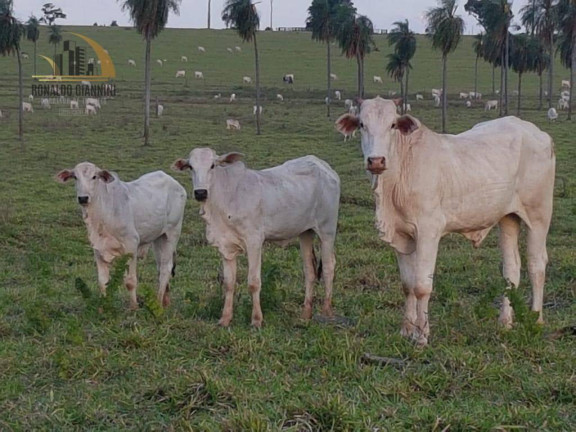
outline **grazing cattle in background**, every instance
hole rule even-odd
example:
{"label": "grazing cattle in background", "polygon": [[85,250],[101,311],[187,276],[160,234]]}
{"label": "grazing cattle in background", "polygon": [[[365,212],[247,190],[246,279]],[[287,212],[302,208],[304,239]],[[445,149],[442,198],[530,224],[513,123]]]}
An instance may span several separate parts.
{"label": "grazing cattle in background", "polygon": [[467,100],[466,103],[465,102],[467,108],[470,108],[472,106],[472,102],[469,100]]}
{"label": "grazing cattle in background", "polygon": [[180,77],[185,77],[186,71],[184,70],[178,70],[176,73],[175,77],[177,78]]}
{"label": "grazing cattle in background", "polygon": [[279,166],[258,171],[248,169],[240,160],[242,154],[230,153],[219,156],[210,148],[193,149],[188,158],[174,161],[173,168],[177,170],[190,170],[195,199],[201,202],[201,214],[206,223],[206,236],[209,243],[218,248],[222,258],[224,271],[225,303],[219,325],[229,326],[233,313],[233,301],[236,282],[236,256],[245,251],[248,258],[248,283],[252,296],[253,305],[251,322],[254,327],[261,327],[263,319],[260,303],[262,247],[265,241],[284,242],[299,236],[305,275],[305,297],[302,317],[309,320],[312,315],[314,283],[319,272],[314,255],[313,241],[315,232],[321,242],[321,264],[325,290],[323,315],[332,316],[331,298],[335,264],[334,245],[337,226],[340,186],[339,177],[327,163],[314,156],[308,156],[288,161]]}
{"label": "grazing cattle in background", "polygon": [[[402,334],[411,337],[421,345],[427,345],[429,333],[428,304],[432,290],[439,240],[448,233],[461,233],[478,247],[491,229],[498,224],[500,228],[500,246],[503,256],[503,275],[507,283],[517,287],[520,280],[520,258],[518,250],[518,237],[522,221],[527,229],[528,271],[532,285],[532,310],[537,312],[542,323],[543,290],[547,260],[546,239],[552,214],[555,167],[554,146],[551,137],[532,124],[514,117],[506,117],[481,123],[458,135],[441,135],[430,130],[410,115],[398,117],[395,105],[390,101],[378,98],[362,102],[358,117],[345,115],[336,120],[337,128],[348,133],[357,128],[361,129],[365,167],[373,176],[377,224],[381,239],[395,249],[406,300]],[[508,328],[513,323],[513,312],[509,300],[504,296],[499,321]]]}
{"label": "grazing cattle in background", "polygon": [[433,98],[436,96],[440,97],[442,93],[442,89],[434,89],[434,87],[431,91],[431,94]]}
{"label": "grazing cattle in background", "polygon": [[353,105],[353,101],[350,99],[345,99],[344,103],[346,108],[348,109]]}
{"label": "grazing cattle in background", "polygon": [[562,80],[561,82],[561,86],[564,88],[566,88],[570,89],[571,85],[569,80]]}
{"label": "grazing cattle in background", "polygon": [[440,107],[441,103],[441,99],[439,95],[434,95],[434,106],[436,107]]}
{"label": "grazing cattle in background", "polygon": [[85,100],[85,104],[86,106],[91,105],[99,109],[101,109],[100,101],[98,99],[94,98],[86,98]]}
{"label": "grazing cattle in background", "polygon": [[159,59],[158,58],[156,62],[162,67],[163,65],[163,60]]}
{"label": "grazing cattle in background", "polygon": [[232,129],[236,130],[240,130],[241,128],[240,122],[238,120],[234,119],[227,119],[226,122],[226,129],[230,130]]}
{"label": "grazing cattle in background", "polygon": [[244,76],[243,79],[243,83],[250,84],[252,81],[251,77],[247,76]]}
{"label": "grazing cattle in background", "polygon": [[227,50],[229,53],[233,53],[233,52],[232,48],[228,47]]}
{"label": "grazing cattle in background", "polygon": [[214,95],[214,99],[220,99],[222,95],[220,94],[222,93],[219,93]]}
{"label": "grazing cattle in background", "polygon": [[195,71],[194,74],[195,78],[200,79],[204,79],[203,72],[199,71]]}
{"label": "grazing cattle in background", "polygon": [[232,93],[229,100],[230,103],[234,101],[236,101],[236,94],[234,93]]}
{"label": "grazing cattle in background", "polygon": [[283,82],[289,84],[293,84],[294,82],[294,74],[285,74],[283,77]]}
{"label": "grazing cattle in background", "polygon": [[163,114],[164,109],[163,105],[159,105],[161,104],[157,105],[157,117],[161,117]]}
{"label": "grazing cattle in background", "polygon": [[417,101],[422,100],[424,100],[424,96],[421,94],[416,94],[416,96],[415,96]]}
{"label": "grazing cattle in background", "polygon": [[97,110],[95,106],[93,105],[86,105],[85,108],[85,115],[95,115],[97,114]]}
{"label": "grazing cattle in background", "polygon": [[43,98],[41,101],[41,107],[44,109],[51,109],[51,105],[49,99],[47,98]]}
{"label": "grazing cattle in background", "polygon": [[461,99],[465,99],[469,98],[469,93],[461,92],[459,94],[459,98]]}
{"label": "grazing cattle in background", "polygon": [[27,53],[21,53],[21,57],[24,59],[28,59],[29,57]]}
{"label": "grazing cattle in background", "polygon": [[28,98],[30,100],[28,101],[33,101],[34,99],[34,97],[31,93]]}
{"label": "grazing cattle in background", "polygon": [[128,65],[134,67],[136,66],[136,62],[132,59],[129,59],[128,61]]}
{"label": "grazing cattle in background", "polygon": [[338,78],[337,74],[331,73],[330,76],[331,80],[336,81],[334,80],[338,80]]}
{"label": "grazing cattle in background", "polygon": [[481,100],[482,98],[482,93],[478,92],[476,92],[475,95],[475,99],[477,100]]}
{"label": "grazing cattle in background", "polygon": [[339,90],[335,90],[334,93],[335,97],[337,100],[341,100],[341,92]]}
{"label": "grazing cattle in background", "polygon": [[253,115],[257,115],[256,114],[258,110],[260,115],[262,112],[263,107],[261,105],[257,107],[255,104],[253,107]]}
{"label": "grazing cattle in background", "polygon": [[79,105],[77,100],[71,100],[70,103],[70,109],[79,109]]}
{"label": "grazing cattle in background", "polygon": [[277,100],[282,101],[284,101],[284,98],[282,94],[277,94],[276,96]]}
{"label": "grazing cattle in background", "polygon": [[569,101],[562,98],[560,99],[559,99],[557,104],[557,108],[561,110],[565,110],[569,109],[569,104],[568,102]]}
{"label": "grazing cattle in background", "polygon": [[373,82],[376,83],[383,83],[381,76],[373,76]]}
{"label": "grazing cattle in background", "polygon": [[235,46],[235,50],[238,52],[241,52],[242,50],[240,46]]}
{"label": "grazing cattle in background", "polygon": [[206,51],[204,47],[202,46],[198,46],[197,48],[199,52],[205,53]]}
{"label": "grazing cattle in background", "polygon": [[106,170],[102,170],[92,163],[82,161],[73,170],[64,170],[57,174],[56,180],[62,183],[75,178],[77,199],[82,208],[83,218],[87,228],[90,242],[93,249],[98,271],[98,279],[101,292],[105,295],[110,266],[114,259],[125,254],[130,254],[129,266],[124,281],[130,293],[130,307],[136,309],[138,305],[136,293],[137,285],[137,259],[145,257],[150,246],[153,246],[159,276],[158,299],[163,306],[169,306],[169,281],[175,267],[176,247],[180,236],[187,195],[185,189],[172,177],[161,171],[149,173],[131,182],[122,182],[116,174]]}
{"label": "grazing cattle in background", "polygon": [[188,60],[187,56],[181,56],[181,62],[188,62]]}
{"label": "grazing cattle in background", "polygon": [[547,112],[547,116],[549,120],[550,121],[554,121],[558,118],[558,114],[555,108],[553,107],[551,107]]}
{"label": "grazing cattle in background", "polygon": [[397,93],[396,91],[390,90],[388,92],[388,96],[392,97],[396,95]]}
{"label": "grazing cattle in background", "polygon": [[485,104],[485,111],[491,110],[492,108],[497,109],[498,107],[498,100],[487,100]]}
{"label": "grazing cattle in background", "polygon": [[31,103],[26,102],[22,102],[22,111],[25,112],[29,112],[33,113],[34,111]]}

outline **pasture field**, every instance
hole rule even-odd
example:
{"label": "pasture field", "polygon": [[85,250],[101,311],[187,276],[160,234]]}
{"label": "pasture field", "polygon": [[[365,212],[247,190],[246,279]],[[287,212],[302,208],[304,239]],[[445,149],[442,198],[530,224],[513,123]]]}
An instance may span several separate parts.
{"label": "pasture field", "polygon": [[[252,112],[253,85],[242,85],[242,75],[254,76],[252,45],[242,44],[232,31],[167,30],[154,42],[152,58],[168,59],[162,69],[154,63],[152,95],[165,106],[164,117],[152,119],[152,145],[142,147],[142,87],[144,46],[134,29],[85,27],[67,28],[93,38],[108,50],[117,67],[117,97],[108,101],[96,117],[61,115],[57,107],[43,111],[37,98],[25,119],[25,150],[17,140],[16,59],[0,58],[0,159],[0,430],[75,430],[312,431],[493,430],[570,431],[576,429],[576,340],[573,335],[550,337],[556,330],[575,325],[576,269],[576,125],[563,119],[549,124],[544,111],[536,111],[537,77],[527,75],[524,117],[552,135],[558,156],[554,216],[548,240],[549,265],[545,290],[544,328],[536,327],[526,308],[531,293],[525,268],[515,300],[518,324],[508,332],[497,326],[498,304],[503,291],[496,228],[476,250],[463,237],[450,235],[441,242],[431,306],[431,346],[421,350],[399,335],[404,298],[393,251],[379,240],[374,225],[374,206],[357,139],[344,143],[332,124],[344,106],[335,102],[332,120],[325,116],[325,46],[311,41],[309,33],[259,33],[264,91],[263,134],[256,137]],[[129,312],[125,289],[111,290],[106,303],[97,298],[96,268],[72,185],[58,185],[53,178],[58,171],[85,160],[118,172],[122,180],[132,180],[147,172],[163,168],[191,191],[189,176],[168,171],[172,161],[203,145],[220,152],[243,151],[248,167],[265,168],[310,153],[328,161],[341,177],[342,189],[334,296],[335,312],[341,319],[333,323],[299,320],[304,293],[298,242],[283,248],[268,244],[263,255],[262,330],[250,328],[251,303],[246,284],[246,260],[240,261],[234,320],[228,330],[217,326],[222,304],[219,253],[207,244],[197,202],[189,199],[172,288],[172,306],[163,313],[151,299],[155,288],[155,266],[151,255],[139,264],[139,292],[145,307]],[[472,89],[474,58],[468,36],[449,61],[449,131],[456,134],[498,114],[477,104],[468,110],[454,95]],[[425,93],[426,101],[412,102],[413,114],[434,130],[439,128],[440,112],[431,101],[429,89],[440,86],[440,55],[420,36],[409,91]],[[399,87],[384,76],[385,55],[390,51],[382,36],[375,37],[379,50],[366,59],[366,87],[369,97]],[[333,69],[344,98],[354,96],[356,64],[335,54]],[[362,363],[364,353],[404,360],[402,368]],[[487,97],[491,90],[491,67],[480,65],[480,90]],[[225,130],[225,119],[238,118],[244,127],[239,132]],[[294,88],[282,84],[283,73],[295,73]],[[37,51],[51,56],[44,32]],[[187,69],[188,81],[173,76],[181,68]],[[25,76],[32,75],[32,61],[24,60]],[[557,83],[569,73],[557,66]],[[204,72],[205,80],[192,79],[195,69]],[[226,100],[233,91],[240,99],[232,105]],[[381,75],[385,84],[373,84],[372,75]],[[30,93],[31,78],[25,79],[25,96]],[[243,51],[230,54],[225,48],[237,46]],[[128,58],[136,60],[137,68],[128,67]],[[32,53],[31,43],[24,42],[24,51]],[[189,63],[180,63],[180,55],[188,55]],[[277,93],[284,94],[284,103],[274,99]]]}

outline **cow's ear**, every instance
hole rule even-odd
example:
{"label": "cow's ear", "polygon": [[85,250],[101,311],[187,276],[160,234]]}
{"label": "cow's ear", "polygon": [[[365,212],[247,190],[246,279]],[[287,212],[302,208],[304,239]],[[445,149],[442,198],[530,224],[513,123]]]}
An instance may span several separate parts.
{"label": "cow's ear", "polygon": [[57,182],[64,183],[70,179],[75,179],[76,177],[73,170],[63,170],[56,174],[55,179]]}
{"label": "cow's ear", "polygon": [[359,128],[360,122],[359,118],[353,115],[349,114],[344,114],[337,119],[335,123],[337,130],[341,133],[345,134],[349,134]]}
{"label": "cow's ear", "polygon": [[402,98],[394,98],[396,99],[392,99],[394,103],[397,107],[400,106],[401,106],[402,102]]}
{"label": "cow's ear", "polygon": [[405,115],[396,119],[392,125],[392,128],[400,131],[404,135],[409,135],[415,131],[420,127],[421,123],[415,118],[409,115]]}
{"label": "cow's ear", "polygon": [[178,159],[171,164],[171,169],[177,171],[183,171],[187,169],[192,169],[189,163],[186,159]]}
{"label": "cow's ear", "polygon": [[103,181],[107,183],[112,183],[110,182],[114,181],[114,177],[109,171],[105,170],[101,170],[98,174],[99,178],[103,180]]}
{"label": "cow's ear", "polygon": [[232,164],[242,159],[245,156],[241,153],[235,152],[231,152],[217,157],[216,162],[217,165],[221,165]]}

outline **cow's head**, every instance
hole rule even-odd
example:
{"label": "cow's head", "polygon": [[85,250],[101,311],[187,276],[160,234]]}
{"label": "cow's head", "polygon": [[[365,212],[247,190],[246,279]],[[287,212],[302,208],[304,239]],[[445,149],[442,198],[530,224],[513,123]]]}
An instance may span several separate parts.
{"label": "cow's head", "polygon": [[205,201],[208,197],[209,186],[212,181],[213,171],[215,167],[228,165],[236,162],[242,158],[244,154],[233,152],[218,156],[211,148],[198,148],[191,151],[188,159],[178,159],[172,165],[172,169],[179,171],[190,170],[191,177],[194,190],[194,196],[197,201]]}
{"label": "cow's head", "polygon": [[78,203],[83,206],[89,205],[92,201],[95,195],[97,188],[104,183],[111,183],[115,178],[108,170],[102,170],[95,165],[89,162],[83,162],[76,165],[75,169],[69,170],[66,169],[59,172],[55,177],[57,182],[64,183],[71,179],[76,179],[76,190]]}
{"label": "cow's head", "polygon": [[420,127],[420,122],[411,116],[407,115],[399,117],[396,111],[397,106],[395,102],[378,97],[370,100],[357,101],[360,108],[359,115],[345,114],[336,120],[336,127],[340,132],[348,135],[358,128],[361,132],[361,143],[366,169],[376,175],[383,173],[391,164],[392,149],[398,134],[409,135]]}

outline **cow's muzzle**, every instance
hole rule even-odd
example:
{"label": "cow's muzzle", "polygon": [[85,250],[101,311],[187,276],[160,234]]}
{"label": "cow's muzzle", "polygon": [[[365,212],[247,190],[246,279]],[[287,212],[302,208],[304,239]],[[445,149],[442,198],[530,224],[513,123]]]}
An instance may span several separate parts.
{"label": "cow's muzzle", "polygon": [[89,200],[89,197],[87,196],[79,196],[78,199],[78,203],[81,205],[87,205]]}
{"label": "cow's muzzle", "polygon": [[198,190],[194,190],[194,196],[197,201],[204,201],[206,200],[208,195],[208,191],[205,189],[196,189]]}
{"label": "cow's muzzle", "polygon": [[385,157],[368,157],[367,160],[367,170],[376,175],[380,174],[384,171],[386,170],[386,162]]}

